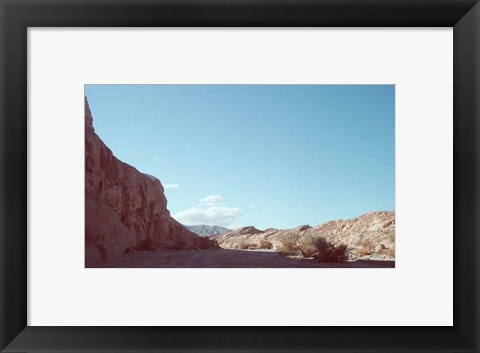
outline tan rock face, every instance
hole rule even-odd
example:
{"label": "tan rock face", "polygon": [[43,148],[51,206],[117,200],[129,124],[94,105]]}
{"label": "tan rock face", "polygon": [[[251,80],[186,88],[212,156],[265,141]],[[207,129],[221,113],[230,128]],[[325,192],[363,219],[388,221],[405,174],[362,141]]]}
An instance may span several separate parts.
{"label": "tan rock face", "polygon": [[104,260],[113,260],[121,257],[130,251],[141,250],[150,250],[170,248],[178,249],[187,248],[199,248],[200,238],[172,218],[167,208],[167,203],[163,187],[158,179],[140,172],[131,166],[117,159],[94,131],[92,115],[87,101],[85,101],[85,206],[86,266],[90,267]]}
{"label": "tan rock face", "polygon": [[[307,236],[320,237],[336,245],[343,244],[347,246],[350,257],[354,258],[358,256],[369,257],[382,257],[390,259],[395,259],[395,213],[388,211],[380,211],[378,212],[370,212],[359,217],[351,219],[331,221],[312,228],[307,225],[300,226],[292,229],[280,230],[270,228],[264,231],[260,231],[253,227],[245,227],[225,234],[211,237],[218,242],[221,247],[238,249],[247,248],[262,248],[262,242],[268,241],[272,244],[274,250],[278,248],[281,242],[284,237],[297,237],[301,243],[303,237]],[[249,232],[250,229],[255,231]]]}

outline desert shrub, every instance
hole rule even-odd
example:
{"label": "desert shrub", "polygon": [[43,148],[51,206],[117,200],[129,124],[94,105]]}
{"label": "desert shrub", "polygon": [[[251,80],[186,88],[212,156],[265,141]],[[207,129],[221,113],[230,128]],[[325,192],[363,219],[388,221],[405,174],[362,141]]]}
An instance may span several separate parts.
{"label": "desert shrub", "polygon": [[272,249],[273,247],[273,246],[272,242],[269,241],[265,239],[261,239],[259,244],[259,248],[262,249]]}
{"label": "desert shrub", "polygon": [[200,237],[199,244],[200,249],[206,250],[211,249],[217,249],[220,247],[218,243],[215,239],[211,239],[207,237]]}
{"label": "desert shrub", "polygon": [[316,252],[313,256],[314,258],[321,262],[342,262],[346,261],[347,257],[347,246],[342,244],[337,246],[329,242],[323,238],[320,237],[316,239],[317,254]]}
{"label": "desert shrub", "polygon": [[378,244],[373,242],[371,239],[362,239],[356,243],[356,252],[360,254],[361,255],[368,255],[374,252],[375,252],[375,248]]}
{"label": "desert shrub", "polygon": [[279,240],[279,245],[277,245],[277,249],[282,253],[288,253],[297,252],[301,253],[305,257],[311,257],[314,253],[318,252],[317,249],[316,242],[318,237],[311,233],[307,231],[304,235],[294,232],[285,233]]}
{"label": "desert shrub", "polygon": [[259,245],[255,243],[253,243],[241,242],[243,243],[235,244],[234,248],[236,249],[245,250],[254,250],[259,248]]}
{"label": "desert shrub", "polygon": [[313,234],[309,232],[306,232],[301,238],[300,236],[298,247],[299,245],[299,250],[305,258],[306,257],[310,257],[314,254],[318,252],[317,245],[317,241],[318,237]]}
{"label": "desert shrub", "polygon": [[299,238],[300,238],[298,234],[293,232],[289,232],[284,234],[279,237],[279,243],[277,246],[277,250],[282,254],[288,253],[295,252],[299,251]]}
{"label": "desert shrub", "polygon": [[277,245],[277,249],[281,254],[285,254],[295,252],[300,252],[305,257],[312,257],[321,262],[343,262],[347,260],[347,246],[342,244],[337,246],[320,237],[308,232],[301,237],[298,233],[290,232],[283,235],[279,238],[279,245]]}

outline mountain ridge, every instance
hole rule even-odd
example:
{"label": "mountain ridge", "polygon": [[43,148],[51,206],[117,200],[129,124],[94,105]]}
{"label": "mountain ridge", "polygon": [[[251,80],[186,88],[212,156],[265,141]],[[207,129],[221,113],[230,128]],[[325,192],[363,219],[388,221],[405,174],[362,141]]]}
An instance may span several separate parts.
{"label": "mountain ridge", "polygon": [[207,225],[203,224],[198,224],[200,225],[185,225],[186,228],[192,232],[200,236],[208,236],[219,235],[227,233],[232,231],[232,229],[224,228],[225,227]]}

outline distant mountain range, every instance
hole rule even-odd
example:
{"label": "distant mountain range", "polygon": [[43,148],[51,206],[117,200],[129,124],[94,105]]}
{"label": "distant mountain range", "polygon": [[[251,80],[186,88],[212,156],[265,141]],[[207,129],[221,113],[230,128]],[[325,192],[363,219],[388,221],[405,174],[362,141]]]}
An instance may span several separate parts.
{"label": "distant mountain range", "polygon": [[208,236],[219,235],[231,232],[233,230],[217,226],[201,225],[193,225],[191,226],[185,226],[187,229],[196,234],[202,236]]}

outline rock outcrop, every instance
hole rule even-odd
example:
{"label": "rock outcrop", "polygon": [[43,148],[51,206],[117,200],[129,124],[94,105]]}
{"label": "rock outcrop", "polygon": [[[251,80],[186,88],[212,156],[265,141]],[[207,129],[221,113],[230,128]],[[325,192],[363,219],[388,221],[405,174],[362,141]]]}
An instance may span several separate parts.
{"label": "rock outcrop", "polygon": [[263,244],[271,244],[273,250],[278,249],[285,237],[297,237],[300,243],[305,236],[321,237],[336,245],[347,245],[349,258],[372,258],[379,257],[391,259],[395,259],[395,212],[387,211],[379,211],[368,213],[353,219],[331,221],[312,228],[308,225],[303,225],[292,229],[280,230],[271,228],[261,231],[253,227],[244,227],[225,234],[211,237],[216,240],[221,247],[236,249],[257,249],[262,248]]}
{"label": "rock outcrop", "polygon": [[167,207],[167,202],[162,184],[154,177],[140,172],[133,167],[117,159],[94,131],[91,111],[85,98],[85,249],[85,267],[92,267],[105,260],[117,260],[129,252],[146,250],[200,248],[200,238],[171,217]]}

